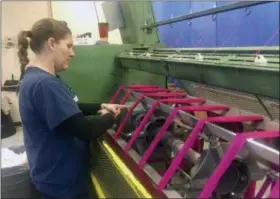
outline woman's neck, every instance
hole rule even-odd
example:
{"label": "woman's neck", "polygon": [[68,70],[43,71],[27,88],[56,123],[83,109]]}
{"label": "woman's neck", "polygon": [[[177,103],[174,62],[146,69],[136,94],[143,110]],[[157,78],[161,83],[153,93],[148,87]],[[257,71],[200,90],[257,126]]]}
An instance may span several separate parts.
{"label": "woman's neck", "polygon": [[56,74],[53,61],[47,57],[42,56],[38,55],[37,54],[33,62],[28,65],[31,65],[35,67],[39,68],[53,75],[57,75]]}

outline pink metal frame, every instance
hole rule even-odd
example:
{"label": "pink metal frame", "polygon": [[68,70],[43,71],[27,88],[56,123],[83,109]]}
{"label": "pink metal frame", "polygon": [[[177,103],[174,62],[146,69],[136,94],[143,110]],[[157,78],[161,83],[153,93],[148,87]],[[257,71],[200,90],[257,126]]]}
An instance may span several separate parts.
{"label": "pink metal frame", "polygon": [[[181,97],[185,97],[186,95],[182,93],[175,93],[163,92],[159,92],[157,93],[150,93],[143,95],[145,94],[140,95],[140,97],[135,100],[134,104],[130,108],[128,112],[125,116],[124,118],[113,137],[115,140],[118,139],[118,138],[124,127],[126,123],[131,115],[133,111],[138,105],[140,102],[145,96],[155,98],[170,98]],[[150,109],[147,114],[148,116],[143,119],[144,122],[145,118],[148,120],[151,116],[153,111],[149,111],[152,109]],[[139,128],[141,128],[140,130],[144,127],[143,122],[141,122]],[[144,124],[146,124],[147,121],[146,120]]]}
{"label": "pink metal frame", "polygon": [[[173,109],[167,118],[165,122],[138,163],[139,168],[143,168],[152,154],[158,144],[177,115],[179,111],[184,111],[188,112],[201,111],[207,112],[212,111],[228,111],[231,107],[219,105],[203,105],[206,99],[190,97],[182,93],[172,93],[167,89],[158,87],[153,85],[131,85],[120,87],[110,102],[114,104],[118,96],[125,87],[128,91],[121,100],[121,104],[124,104],[130,96],[133,91],[139,92],[142,94],[135,101],[118,128],[116,132],[112,137],[117,140],[125,124],[135,108],[145,97],[155,98],[155,100],[139,125],[135,130],[132,136],[124,148],[124,152],[128,152],[139,135],[151,117],[153,113],[158,107],[160,103],[169,104],[182,105]],[[164,172],[162,177],[157,186],[160,191],[164,189],[180,165],[189,149],[193,146],[199,135],[202,131],[206,123],[229,123],[262,121],[264,118],[258,115],[240,116],[221,116],[211,117],[199,120],[194,126],[191,132],[185,141],[183,147],[175,156],[167,170]],[[247,139],[274,138],[280,136],[280,131],[256,131],[254,132],[245,132],[243,133],[237,132],[229,147],[225,153],[221,161],[208,180],[198,198],[210,198],[218,182],[240,150],[241,150]],[[268,198],[279,198],[279,179],[273,183],[268,177],[255,197],[255,182],[252,183],[245,194],[247,196],[259,198],[263,196],[268,187],[271,185],[271,192]],[[194,103],[198,103],[198,105],[193,105]]]}
{"label": "pink metal frame", "polygon": [[110,103],[115,103],[117,98],[120,94],[125,88],[132,89],[132,90],[134,89],[138,89],[153,88],[159,88],[158,86],[152,85],[122,85],[124,86],[120,86],[110,101]]}

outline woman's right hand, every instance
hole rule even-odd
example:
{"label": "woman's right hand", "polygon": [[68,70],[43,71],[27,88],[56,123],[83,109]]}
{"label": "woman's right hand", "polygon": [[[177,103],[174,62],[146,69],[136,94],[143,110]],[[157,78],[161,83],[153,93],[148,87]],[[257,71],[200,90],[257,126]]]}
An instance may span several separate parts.
{"label": "woman's right hand", "polygon": [[102,109],[97,112],[97,113],[101,115],[104,115],[108,113],[112,113],[106,109]]}
{"label": "woman's right hand", "polygon": [[121,110],[119,109],[118,109],[114,112],[113,112],[109,110],[104,108],[104,109],[99,110],[97,113],[101,115],[104,115],[108,113],[113,114],[115,118],[120,114]]}

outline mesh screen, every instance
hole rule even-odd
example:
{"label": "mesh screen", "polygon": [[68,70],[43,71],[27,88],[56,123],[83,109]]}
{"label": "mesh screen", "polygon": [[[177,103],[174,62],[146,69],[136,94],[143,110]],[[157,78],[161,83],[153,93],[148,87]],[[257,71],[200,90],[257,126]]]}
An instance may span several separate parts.
{"label": "mesh screen", "polygon": [[95,143],[93,147],[92,145],[91,151],[98,155],[98,158],[92,159],[93,162],[94,160],[94,167],[92,168],[92,172],[95,177],[99,183],[103,191],[106,198],[139,198],[139,193],[138,195],[127,181],[124,176],[119,170],[117,166],[116,166],[106,148],[100,143],[96,144]]}
{"label": "mesh screen", "polygon": [[[194,83],[190,82],[183,82],[183,88],[187,90],[189,94],[199,97],[207,99],[214,102],[219,103],[233,107],[235,107],[239,109],[268,117],[270,117],[260,102],[255,96],[251,95],[230,90],[207,86]],[[273,119],[279,121],[279,101],[271,99],[261,99],[266,108],[269,112]]]}
{"label": "mesh screen", "polygon": [[273,118],[279,121],[280,117],[280,113],[279,111],[280,105],[279,101],[274,100],[270,100],[264,99],[263,101],[268,110],[271,114]]}

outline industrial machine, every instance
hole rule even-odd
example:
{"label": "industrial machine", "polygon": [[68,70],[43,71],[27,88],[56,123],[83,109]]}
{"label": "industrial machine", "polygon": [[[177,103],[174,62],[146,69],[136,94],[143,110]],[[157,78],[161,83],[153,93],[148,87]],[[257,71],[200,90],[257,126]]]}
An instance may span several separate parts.
{"label": "industrial machine", "polygon": [[100,153],[100,157],[95,158],[91,176],[99,197],[134,198],[261,198],[279,198],[279,58],[278,47],[264,48],[261,53],[249,48],[182,49],[138,47],[126,52],[121,53],[115,58],[120,62],[120,66],[123,70],[134,69],[162,75],[175,77],[182,80],[191,80],[183,89],[177,90],[169,86],[164,87],[156,85],[139,84],[121,85],[112,97],[110,103],[131,104],[130,109],[121,113],[118,117],[118,121],[114,129],[110,129],[101,141],[93,144],[91,151]]}
{"label": "industrial machine", "polygon": [[[269,46],[270,41],[277,36],[277,31],[263,43],[263,47],[252,47],[172,48],[162,45],[158,36],[160,25],[172,34],[168,40],[177,39],[178,27],[186,28],[190,31],[195,18],[210,16],[210,22],[216,27],[219,13],[243,8],[242,14],[249,19],[251,13],[258,15],[252,6],[269,3],[264,1],[238,2],[193,12],[189,14],[155,22],[150,2],[142,1],[132,3],[125,1],[120,3],[125,26],[120,29],[125,45],[74,46],[76,55],[67,71],[62,76],[76,92],[81,102],[106,101],[130,105],[129,109],[118,116],[116,126],[108,131],[100,140],[91,144],[92,162],[91,177],[93,184],[91,190],[95,190],[99,198],[216,198],[220,199],[233,198],[279,198],[279,61],[279,46]],[[176,86],[167,82],[168,77],[176,78],[177,82]],[[229,32],[228,38],[232,38],[233,33]],[[194,28],[194,33],[200,32]],[[196,27],[203,25],[196,23]],[[194,1],[195,7],[199,4]]]}

